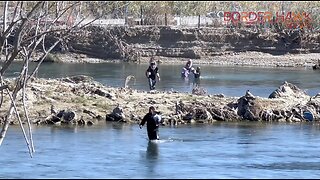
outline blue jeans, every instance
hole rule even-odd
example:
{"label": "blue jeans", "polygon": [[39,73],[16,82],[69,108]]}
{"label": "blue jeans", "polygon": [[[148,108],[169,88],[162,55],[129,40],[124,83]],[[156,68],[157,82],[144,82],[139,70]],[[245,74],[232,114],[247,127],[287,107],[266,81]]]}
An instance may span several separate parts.
{"label": "blue jeans", "polygon": [[155,89],[156,79],[154,79],[148,78],[149,82],[149,84],[150,90],[154,90]]}

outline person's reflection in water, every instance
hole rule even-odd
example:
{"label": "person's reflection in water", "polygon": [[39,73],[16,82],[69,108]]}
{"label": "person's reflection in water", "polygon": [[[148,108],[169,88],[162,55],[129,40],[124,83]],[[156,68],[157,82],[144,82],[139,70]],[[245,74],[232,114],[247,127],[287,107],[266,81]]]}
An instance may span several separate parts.
{"label": "person's reflection in water", "polygon": [[156,142],[149,141],[148,144],[146,155],[147,159],[153,160],[151,159],[157,159],[159,154],[158,145]]}
{"label": "person's reflection in water", "polygon": [[151,178],[155,178],[159,176],[157,169],[156,171],[156,167],[158,160],[159,152],[158,148],[158,144],[155,142],[149,141],[146,153],[146,165],[148,170],[146,171],[147,177]]}

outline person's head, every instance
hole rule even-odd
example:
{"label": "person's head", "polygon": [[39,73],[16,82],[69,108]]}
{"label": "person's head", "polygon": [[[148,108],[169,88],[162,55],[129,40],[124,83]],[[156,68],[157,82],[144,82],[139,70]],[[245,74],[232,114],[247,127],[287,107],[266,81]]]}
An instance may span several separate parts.
{"label": "person's head", "polygon": [[154,106],[150,106],[149,109],[149,113],[154,114],[156,114],[155,107]]}
{"label": "person's head", "polygon": [[192,66],[192,61],[193,60],[189,59],[186,64],[186,66],[190,66],[188,67]]}
{"label": "person's head", "polygon": [[153,69],[157,68],[156,67],[156,62],[155,61],[151,61],[150,63],[150,67]]}
{"label": "person's head", "polygon": [[151,65],[151,63],[156,61],[155,57],[153,56],[151,56],[149,61],[150,63]]}
{"label": "person's head", "polygon": [[200,67],[197,67],[196,70],[198,72],[200,72],[201,68],[200,70]]}

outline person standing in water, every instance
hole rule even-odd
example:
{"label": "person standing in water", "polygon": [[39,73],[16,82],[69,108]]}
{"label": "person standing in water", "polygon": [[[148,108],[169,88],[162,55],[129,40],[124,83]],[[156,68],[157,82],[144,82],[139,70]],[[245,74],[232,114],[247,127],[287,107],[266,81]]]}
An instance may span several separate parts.
{"label": "person standing in water", "polygon": [[200,79],[201,74],[201,70],[200,67],[198,67],[193,71],[194,75],[194,79]]}
{"label": "person standing in water", "polygon": [[146,122],[147,124],[147,129],[148,137],[150,141],[153,140],[159,140],[159,126],[162,120],[160,115],[155,111],[155,107],[151,106],[150,108],[149,106],[149,111],[144,117],[140,123],[139,126],[140,130],[144,125]]}
{"label": "person standing in water", "polygon": [[146,71],[146,76],[148,79],[149,86],[150,90],[154,90],[155,89],[156,81],[156,76],[160,82],[160,77],[159,70],[153,57],[152,57],[150,61],[150,64],[147,70]]}
{"label": "person standing in water", "polygon": [[189,59],[186,64],[183,68],[181,74],[182,77],[184,78],[188,77],[190,73],[194,71],[194,68],[192,66],[193,64],[191,59]]}
{"label": "person standing in water", "polygon": [[193,73],[194,75],[193,86],[199,86],[200,85],[200,81],[201,73],[200,67],[196,67],[198,68],[194,69]]}

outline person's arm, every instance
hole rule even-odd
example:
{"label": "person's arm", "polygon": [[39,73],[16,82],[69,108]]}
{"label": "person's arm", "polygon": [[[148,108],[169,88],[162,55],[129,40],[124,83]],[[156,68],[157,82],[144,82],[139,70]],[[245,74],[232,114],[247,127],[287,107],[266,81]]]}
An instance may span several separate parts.
{"label": "person's arm", "polygon": [[156,72],[156,77],[157,75],[159,82],[160,80],[160,76],[158,67],[157,66],[155,70]]}
{"label": "person's arm", "polygon": [[147,119],[147,115],[146,114],[140,123],[139,126],[140,130],[142,127],[142,125],[143,127]]}
{"label": "person's arm", "polygon": [[157,73],[158,80],[160,81],[160,75],[161,74]]}

